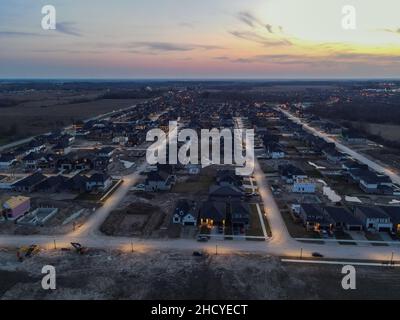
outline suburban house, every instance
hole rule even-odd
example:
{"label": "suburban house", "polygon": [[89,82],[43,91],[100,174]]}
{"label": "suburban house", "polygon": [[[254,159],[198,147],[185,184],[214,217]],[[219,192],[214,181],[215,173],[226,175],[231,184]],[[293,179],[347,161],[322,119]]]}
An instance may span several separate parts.
{"label": "suburban house", "polygon": [[244,233],[244,230],[249,227],[250,219],[250,209],[249,205],[245,202],[239,201],[231,201],[230,204],[230,218],[232,225],[233,229],[239,229],[240,233]]}
{"label": "suburban house", "polygon": [[14,220],[18,218],[28,212],[29,212],[30,208],[30,199],[29,197],[19,196],[15,196],[8,199],[8,200],[3,203],[0,209],[2,209],[2,216],[7,220],[9,219]]}
{"label": "suburban house", "polygon": [[89,177],[86,183],[86,190],[88,191],[97,190],[101,191],[105,191],[110,188],[112,184],[112,180],[111,176],[105,173],[95,173]]}
{"label": "suburban house", "polygon": [[384,175],[380,175],[375,172],[369,170],[363,169],[351,169],[349,172],[350,177],[356,182],[357,182],[362,190],[367,193],[388,194],[393,194],[393,190],[392,186],[393,184],[391,180],[388,176]]}
{"label": "suburban house", "polygon": [[391,231],[393,227],[390,217],[382,210],[378,207],[372,206],[356,206],[354,212],[355,216],[363,223],[363,227],[367,230],[371,231],[371,230],[380,232],[383,231]]}
{"label": "suburban house", "polygon": [[32,152],[25,156],[22,160],[22,162],[25,168],[35,170],[41,168],[47,168],[52,166],[54,162],[54,160],[52,156],[48,154]]}
{"label": "suburban house", "polygon": [[289,165],[279,165],[278,168],[282,178],[283,179],[288,183],[292,183],[297,179],[305,179],[308,177],[305,172],[301,169],[291,164],[287,164]]}
{"label": "suburban house", "polygon": [[97,155],[101,157],[112,157],[113,153],[114,155],[115,149],[116,148],[110,147],[104,147],[102,148],[96,152]]}
{"label": "suburban house", "polygon": [[393,225],[393,232],[398,233],[400,232],[400,206],[379,206],[379,209],[383,211],[388,216],[389,216],[391,221]]}
{"label": "suburban house", "polygon": [[199,212],[199,220],[200,224],[210,227],[217,226],[224,226],[225,224],[227,213],[227,206],[226,202],[222,201],[204,201],[201,205]]}
{"label": "suburban house", "polygon": [[297,193],[315,193],[316,189],[316,183],[310,179],[298,178],[294,181],[292,188],[292,192]]}
{"label": "suburban house", "polygon": [[70,143],[69,145],[69,140],[61,140],[52,148],[53,152],[58,155],[66,155],[70,153],[72,149],[71,148]]}
{"label": "suburban house", "polygon": [[359,169],[368,170],[368,165],[362,164],[354,160],[350,159],[343,161],[342,164],[342,168],[347,171],[349,171],[355,169]]}
{"label": "suburban house", "polygon": [[323,212],[332,222],[331,229],[336,230],[360,231],[363,229],[363,225],[361,221],[354,216],[349,210],[343,207],[335,206],[323,206]]}
{"label": "suburban house", "polygon": [[32,192],[38,184],[48,178],[39,172],[37,172],[33,174],[28,176],[21,180],[20,180],[13,184],[13,189],[19,192]]}
{"label": "suburban house", "polygon": [[278,143],[274,142],[271,142],[265,145],[267,156],[273,159],[281,159],[285,157],[285,153],[282,146]]}
{"label": "suburban house", "polygon": [[68,178],[64,176],[60,175],[56,175],[58,176],[53,176],[49,177],[41,182],[37,185],[36,184],[35,190],[41,192],[57,192],[59,187],[60,186],[68,180]]}
{"label": "suburban house", "polygon": [[1,154],[0,157],[0,169],[8,169],[17,161],[16,157],[12,154],[10,153],[6,153],[8,154]]}
{"label": "suburban house", "polygon": [[158,171],[153,171],[148,173],[147,178],[145,182],[145,190],[148,191],[163,191],[170,190],[175,182],[175,176],[163,170],[156,170]]}
{"label": "suburban house", "polygon": [[195,214],[195,206],[193,201],[191,201],[184,199],[180,199],[177,203],[173,216],[173,223],[176,224],[188,225],[195,226],[197,223],[197,214]]}
{"label": "suburban house", "polygon": [[308,204],[304,203],[300,205],[300,213],[299,215],[304,225],[308,231],[329,230],[332,222],[323,212],[323,208],[317,204]]}
{"label": "suburban house", "polygon": [[88,178],[83,175],[77,174],[72,177],[68,179],[64,182],[60,184],[57,188],[59,191],[74,192],[82,193],[87,191],[87,186]]}
{"label": "suburban house", "polygon": [[323,150],[323,153],[326,157],[329,162],[336,164],[338,163],[342,160],[346,158],[347,157],[343,154],[339,152],[335,149],[330,149],[328,150]]}

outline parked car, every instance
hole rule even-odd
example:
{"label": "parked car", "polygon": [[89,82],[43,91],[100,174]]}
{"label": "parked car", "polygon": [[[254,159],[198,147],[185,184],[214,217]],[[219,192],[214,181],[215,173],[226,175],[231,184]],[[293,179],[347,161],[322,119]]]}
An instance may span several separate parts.
{"label": "parked car", "polygon": [[145,185],[143,184],[139,184],[135,185],[133,188],[132,186],[132,190],[137,191],[145,191]]}
{"label": "parked car", "polygon": [[198,242],[207,242],[208,241],[208,237],[204,236],[199,236],[197,239]]}
{"label": "parked car", "polygon": [[200,257],[203,256],[203,253],[198,251],[194,251],[193,253],[193,257],[194,256]]}
{"label": "parked car", "polygon": [[312,255],[314,257],[321,258],[324,256],[322,254],[317,252],[313,252]]}

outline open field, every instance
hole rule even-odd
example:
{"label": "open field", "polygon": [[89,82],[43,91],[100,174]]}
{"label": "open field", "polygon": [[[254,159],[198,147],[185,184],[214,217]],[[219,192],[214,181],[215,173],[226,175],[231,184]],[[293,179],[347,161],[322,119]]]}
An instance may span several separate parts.
{"label": "open field", "polygon": [[[400,293],[400,268],[385,268],[357,267],[357,289],[345,291],[341,286],[341,266],[323,265],[306,265],[281,263],[279,259],[267,256],[246,254],[224,255],[206,255],[202,257],[194,257],[191,252],[177,252],[163,251],[142,253],[138,252],[128,253],[91,250],[85,255],[80,255],[74,252],[50,251],[43,252],[21,263],[17,261],[14,251],[0,252],[0,277],[5,280],[0,282],[0,299],[190,299],[373,299],[396,299]],[[57,274],[57,290],[44,291],[41,287],[41,268],[47,264],[55,266]]]}
{"label": "open field", "polygon": [[2,121],[2,136],[0,143],[4,143],[21,138],[48,132],[54,129],[59,129],[70,124],[74,121],[79,120],[83,120],[101,114],[128,107],[143,100],[136,99],[106,99],[80,103],[52,104],[46,105],[46,98],[42,104],[20,104],[13,107],[1,108],[0,112]]}

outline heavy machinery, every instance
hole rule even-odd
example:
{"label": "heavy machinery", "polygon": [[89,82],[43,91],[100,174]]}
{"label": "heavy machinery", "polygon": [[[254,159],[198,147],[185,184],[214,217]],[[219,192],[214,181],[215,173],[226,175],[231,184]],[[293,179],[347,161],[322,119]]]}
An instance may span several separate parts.
{"label": "heavy machinery", "polygon": [[75,249],[77,253],[81,254],[85,254],[87,252],[87,248],[82,246],[80,243],[72,242],[71,243],[71,244]]}
{"label": "heavy machinery", "polygon": [[18,260],[22,262],[24,259],[25,258],[29,258],[36,254],[40,251],[40,247],[38,245],[34,244],[33,244],[29,246],[24,246],[20,248],[19,249],[17,252],[17,256]]}

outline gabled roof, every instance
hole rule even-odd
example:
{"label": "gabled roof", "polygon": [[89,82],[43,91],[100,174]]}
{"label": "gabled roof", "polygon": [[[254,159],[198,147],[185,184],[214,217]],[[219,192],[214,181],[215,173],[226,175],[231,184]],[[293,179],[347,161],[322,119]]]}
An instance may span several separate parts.
{"label": "gabled roof", "polygon": [[324,211],[331,217],[334,222],[339,223],[345,223],[349,225],[360,225],[361,223],[350,211],[343,207],[333,206],[326,206],[325,208],[324,206]]}
{"label": "gabled roof", "polygon": [[248,204],[244,202],[240,201],[231,201],[230,204],[232,220],[248,219],[250,214],[250,209]]}
{"label": "gabled roof", "polygon": [[226,219],[226,202],[208,201],[206,201],[202,203],[199,213],[200,217],[200,218],[207,219],[211,219],[217,221],[221,221]]}
{"label": "gabled roof", "polygon": [[243,192],[238,188],[234,186],[224,186],[212,185],[209,190],[209,194],[210,196],[221,197],[241,197],[243,194]]}
{"label": "gabled roof", "polygon": [[383,211],[390,217],[391,221],[395,224],[399,224],[400,222],[400,206],[379,206],[379,209]]}
{"label": "gabled roof", "polygon": [[95,173],[88,179],[90,182],[94,182],[98,183],[100,182],[102,183],[109,179],[111,177],[108,174],[104,173]]}
{"label": "gabled roof", "polygon": [[17,187],[30,187],[35,185],[46,179],[46,176],[45,176],[39,172],[37,172],[17,182],[12,186]]}
{"label": "gabled roof", "polygon": [[356,209],[360,211],[365,217],[374,219],[375,218],[386,219],[390,217],[382,210],[378,207],[374,206],[357,206]]}
{"label": "gabled roof", "polygon": [[31,152],[22,159],[24,161],[30,161],[37,160],[42,158],[46,158],[46,154],[42,153]]}
{"label": "gabled roof", "polygon": [[149,172],[147,176],[147,181],[166,181],[168,179],[169,175],[169,174],[163,171],[155,171],[153,172]]}
{"label": "gabled roof", "polygon": [[41,190],[45,190],[53,188],[58,186],[68,180],[68,178],[64,176],[60,175],[56,175],[58,176],[52,176],[41,182],[36,186],[36,189]]}

